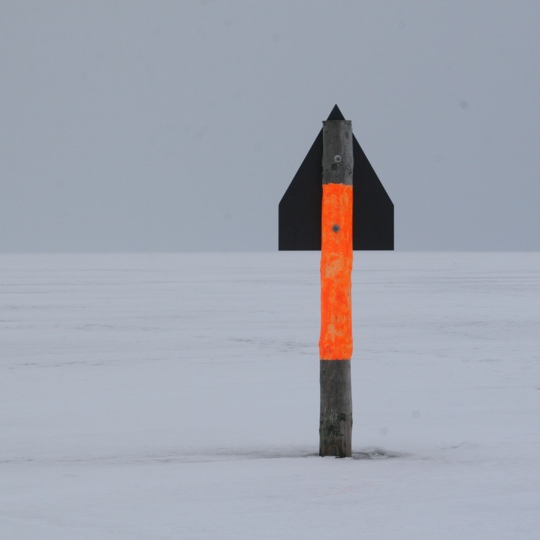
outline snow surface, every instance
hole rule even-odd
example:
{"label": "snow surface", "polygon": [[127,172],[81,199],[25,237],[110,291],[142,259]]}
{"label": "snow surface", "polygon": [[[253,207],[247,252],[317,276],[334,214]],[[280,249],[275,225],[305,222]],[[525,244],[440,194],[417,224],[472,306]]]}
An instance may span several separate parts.
{"label": "snow surface", "polygon": [[540,253],[356,253],[353,279],[355,344],[353,360],[353,459],[318,458],[318,410],[319,253],[120,255],[0,255],[0,539],[389,539],[540,539]]}

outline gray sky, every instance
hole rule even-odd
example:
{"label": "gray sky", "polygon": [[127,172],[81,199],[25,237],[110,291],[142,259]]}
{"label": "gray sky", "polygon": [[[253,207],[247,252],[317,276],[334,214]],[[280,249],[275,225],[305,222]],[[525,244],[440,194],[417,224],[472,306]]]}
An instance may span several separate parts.
{"label": "gray sky", "polygon": [[339,105],[396,206],[396,250],[540,250],[539,172],[540,90],[540,1],[481,0],[345,1],[296,0],[240,1],[1,0],[0,5],[0,251],[100,251],[277,250],[277,205],[335,102]]}

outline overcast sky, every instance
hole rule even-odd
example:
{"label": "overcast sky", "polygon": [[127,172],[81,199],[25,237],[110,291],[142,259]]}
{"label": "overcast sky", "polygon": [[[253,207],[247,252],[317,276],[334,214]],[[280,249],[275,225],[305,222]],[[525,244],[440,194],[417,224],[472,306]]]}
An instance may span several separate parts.
{"label": "overcast sky", "polygon": [[481,0],[345,1],[298,0],[242,1],[0,0],[0,251],[92,251],[277,250],[278,203],[334,104],[339,105],[395,205],[396,250],[540,250],[540,31],[540,1]]}

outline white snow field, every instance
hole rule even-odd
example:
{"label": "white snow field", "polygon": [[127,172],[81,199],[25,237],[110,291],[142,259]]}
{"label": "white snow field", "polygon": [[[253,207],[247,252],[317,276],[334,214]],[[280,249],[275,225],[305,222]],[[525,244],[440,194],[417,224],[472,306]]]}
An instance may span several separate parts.
{"label": "white snow field", "polygon": [[266,253],[262,254],[0,255],[0,539],[345,539],[516,540],[540,538],[540,253],[390,253],[356,252],[353,278],[355,345],[353,358],[354,458],[318,458],[319,384],[319,253]]}

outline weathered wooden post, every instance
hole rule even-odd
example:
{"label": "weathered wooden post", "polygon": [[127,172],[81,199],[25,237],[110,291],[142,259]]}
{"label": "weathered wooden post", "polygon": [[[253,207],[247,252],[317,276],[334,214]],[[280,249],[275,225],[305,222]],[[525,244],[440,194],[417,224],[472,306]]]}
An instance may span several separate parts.
{"label": "weathered wooden post", "polygon": [[319,455],[324,456],[331,455],[341,457],[351,457],[352,418],[351,363],[352,348],[351,279],[353,252],[353,142],[351,122],[346,120],[331,120],[323,122],[322,198],[321,247],[321,331],[319,344],[320,354],[320,383],[321,391],[320,424],[320,444]]}

